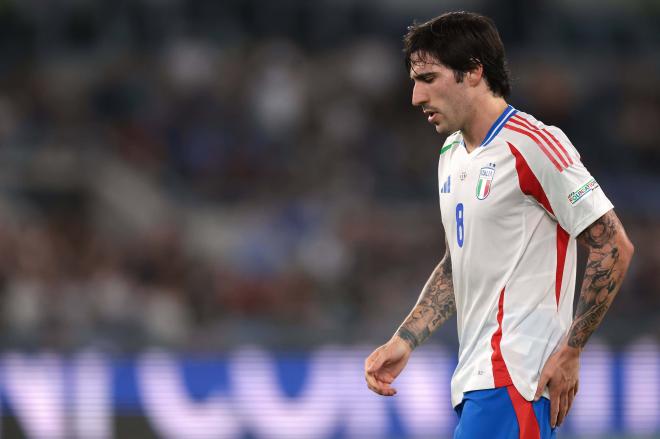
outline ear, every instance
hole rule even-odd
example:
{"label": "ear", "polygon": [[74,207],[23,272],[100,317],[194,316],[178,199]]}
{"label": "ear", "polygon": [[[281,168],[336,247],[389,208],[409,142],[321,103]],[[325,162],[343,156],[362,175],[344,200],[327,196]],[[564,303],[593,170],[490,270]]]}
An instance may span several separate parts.
{"label": "ear", "polygon": [[477,66],[467,72],[466,76],[467,84],[473,87],[477,86],[483,77],[483,67],[481,64],[477,64]]}

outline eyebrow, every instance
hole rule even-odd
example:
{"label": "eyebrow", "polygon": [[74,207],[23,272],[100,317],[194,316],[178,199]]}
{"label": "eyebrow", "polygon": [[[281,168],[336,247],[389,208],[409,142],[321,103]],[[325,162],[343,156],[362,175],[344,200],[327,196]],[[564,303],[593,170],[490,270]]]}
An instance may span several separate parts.
{"label": "eyebrow", "polygon": [[411,75],[411,80],[419,80],[426,81],[431,79],[437,76],[438,75],[434,72],[427,72],[423,73],[415,74]]}

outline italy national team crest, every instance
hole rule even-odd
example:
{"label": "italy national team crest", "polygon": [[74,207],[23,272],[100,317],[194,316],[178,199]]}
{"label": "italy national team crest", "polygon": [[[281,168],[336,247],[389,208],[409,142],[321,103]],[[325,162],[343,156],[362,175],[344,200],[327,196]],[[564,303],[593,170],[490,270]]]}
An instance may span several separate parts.
{"label": "italy national team crest", "polygon": [[479,173],[479,177],[476,188],[476,197],[480,200],[484,200],[490,193],[492,186],[495,170],[495,163],[489,163],[488,166],[482,167]]}

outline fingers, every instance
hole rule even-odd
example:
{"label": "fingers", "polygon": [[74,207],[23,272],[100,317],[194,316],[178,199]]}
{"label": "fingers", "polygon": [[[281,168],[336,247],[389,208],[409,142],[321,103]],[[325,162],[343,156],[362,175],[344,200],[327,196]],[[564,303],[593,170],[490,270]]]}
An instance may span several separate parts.
{"label": "fingers", "polygon": [[378,394],[385,396],[392,396],[397,393],[396,389],[391,387],[392,380],[388,377],[384,377],[380,374],[376,372],[368,373],[365,373],[365,378],[369,389],[373,391]]}
{"label": "fingers", "polygon": [[578,386],[576,382],[576,386],[568,392],[568,396],[567,407],[565,416],[567,416],[570,411],[571,408],[577,392]]}
{"label": "fingers", "polygon": [[565,418],[568,411],[568,400],[569,398],[567,393],[563,393],[560,397],[559,411],[558,412],[557,422],[556,427],[560,426]]}
{"label": "fingers", "polygon": [[369,389],[378,394],[384,396],[394,396],[397,392],[395,388],[391,387],[389,383],[379,380],[375,376],[371,375],[367,375],[367,384]]}
{"label": "fingers", "polygon": [[551,390],[550,397],[551,408],[550,411],[550,423],[552,428],[555,428],[557,425],[557,419],[559,414],[560,402],[560,394]]}
{"label": "fingers", "polygon": [[562,424],[569,412],[575,398],[578,388],[577,383],[574,386],[565,391],[552,388],[551,385],[550,394],[551,407],[550,414],[550,421],[552,428],[558,427]]}
{"label": "fingers", "polygon": [[390,384],[394,381],[391,377],[381,374],[380,370],[383,364],[382,354],[380,356],[380,350],[377,350],[365,360],[365,379],[369,389],[378,394],[385,396],[392,396],[396,394],[396,389],[392,388]]}
{"label": "fingers", "polygon": [[367,383],[368,388],[373,391],[381,395],[385,389],[379,384],[376,378],[375,373],[380,366],[379,356],[379,350],[375,350],[365,361],[365,379]]}

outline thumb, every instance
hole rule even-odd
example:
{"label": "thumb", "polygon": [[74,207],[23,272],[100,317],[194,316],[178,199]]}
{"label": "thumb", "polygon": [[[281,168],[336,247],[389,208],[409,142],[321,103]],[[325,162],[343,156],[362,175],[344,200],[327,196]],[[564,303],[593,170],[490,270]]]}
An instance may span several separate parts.
{"label": "thumb", "polygon": [[534,401],[537,401],[541,396],[549,380],[549,376],[547,374],[543,373],[542,373],[540,378],[534,398]]}

